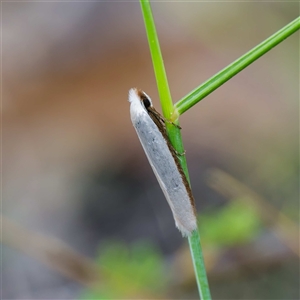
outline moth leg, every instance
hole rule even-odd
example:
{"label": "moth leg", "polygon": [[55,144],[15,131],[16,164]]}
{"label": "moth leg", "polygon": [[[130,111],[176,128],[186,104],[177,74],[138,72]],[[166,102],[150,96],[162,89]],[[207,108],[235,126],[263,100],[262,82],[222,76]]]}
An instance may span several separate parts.
{"label": "moth leg", "polygon": [[165,119],[165,121],[171,124],[181,130],[182,128],[182,127],[178,125],[173,122],[169,121],[170,120]]}
{"label": "moth leg", "polygon": [[173,148],[170,149],[177,157],[182,156],[183,156],[187,153],[186,152],[185,149],[183,153],[178,152],[173,146],[173,144],[172,146],[170,142],[170,146]]}
{"label": "moth leg", "polygon": [[186,150],[185,149],[183,153],[179,153],[178,151],[174,149],[176,155],[179,156],[184,156],[186,154]]}
{"label": "moth leg", "polygon": [[159,112],[154,109],[154,107],[151,107],[151,111],[160,122],[164,124],[167,122],[167,123],[171,124],[179,129],[183,129],[180,126],[172,122],[167,119],[164,118]]}

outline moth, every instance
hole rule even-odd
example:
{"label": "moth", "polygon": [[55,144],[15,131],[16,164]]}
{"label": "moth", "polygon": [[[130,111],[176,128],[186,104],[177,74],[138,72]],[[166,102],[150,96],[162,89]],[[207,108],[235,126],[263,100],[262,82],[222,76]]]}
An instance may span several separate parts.
{"label": "moth", "polygon": [[178,157],[179,153],[174,148],[170,142],[166,131],[165,120],[155,109],[149,96],[141,90],[133,87],[129,92],[130,112],[131,120],[146,155],[155,175],[172,211],[176,226],[184,236],[190,236],[193,231],[197,229],[197,225],[195,203],[189,184],[183,171]]}

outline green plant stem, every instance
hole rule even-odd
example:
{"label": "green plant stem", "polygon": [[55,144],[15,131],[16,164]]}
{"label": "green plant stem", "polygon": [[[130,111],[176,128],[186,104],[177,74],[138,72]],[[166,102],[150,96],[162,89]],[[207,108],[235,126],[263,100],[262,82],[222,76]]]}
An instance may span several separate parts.
{"label": "green plant stem", "polygon": [[173,105],[172,100],[165,69],[161,52],[160,46],[152,13],[150,4],[148,0],[140,0],[147,36],[151,55],[157,84],[160,99],[164,99],[161,102],[162,107],[162,111],[165,118],[170,119],[173,111]]}
{"label": "green plant stem", "polygon": [[211,296],[205,268],[202,249],[201,247],[200,236],[198,231],[194,231],[191,237],[188,239],[194,267],[195,270],[202,270],[202,272],[196,273],[196,276],[198,276],[197,281],[198,288],[202,300],[207,300],[211,299]]}
{"label": "green plant stem", "polygon": [[[140,0],[143,15],[153,64],[160,98],[162,107],[163,114],[166,119],[172,119],[175,121],[172,117],[173,105],[166,75],[159,43],[150,4],[148,0]],[[202,300],[210,300],[211,298],[204,262],[202,250],[200,242],[200,238],[198,230],[195,230],[189,238],[189,244],[198,288]],[[168,135],[173,146],[179,153],[183,153],[184,151],[180,130],[176,127],[166,122],[166,124]],[[190,183],[185,155],[179,157],[181,165],[189,183]]]}
{"label": "green plant stem", "polygon": [[267,52],[277,45],[285,39],[300,29],[300,17],[291,22],[274,34],[244,55],[225,68],[202,84],[180,100],[175,104],[174,109],[177,115],[181,115],[190,108],[215,90],[231,78],[237,74],[260,57]]}
{"label": "green plant stem", "polygon": [[[207,277],[203,254],[201,245],[200,240],[200,235],[197,229],[192,234],[188,239],[189,241],[189,245],[192,258],[193,265],[194,267],[196,280],[200,296],[202,300],[210,300],[211,298],[210,290]],[[174,126],[170,126],[168,133],[172,144],[179,153],[183,153],[184,151],[180,130]],[[183,156],[179,156],[180,162],[187,179],[190,185],[190,182],[187,165],[186,158],[183,154]]]}

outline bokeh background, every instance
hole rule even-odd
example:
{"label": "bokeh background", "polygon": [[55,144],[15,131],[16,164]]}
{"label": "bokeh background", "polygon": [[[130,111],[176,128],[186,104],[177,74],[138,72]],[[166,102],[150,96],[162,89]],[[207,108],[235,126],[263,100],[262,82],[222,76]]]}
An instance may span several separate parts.
{"label": "bokeh background", "polygon": [[[130,87],[140,87],[151,96],[156,108],[161,110],[139,2],[108,2],[2,2],[2,223],[1,296],[5,299],[196,299],[198,295],[187,243],[175,227],[171,212],[155,179],[130,121],[127,94]],[[180,119],[192,185],[199,215],[199,226],[213,299],[299,299],[299,158],[299,128],[299,36],[297,32],[184,114]],[[152,6],[174,102],[291,21],[299,15],[299,2],[154,2]]]}

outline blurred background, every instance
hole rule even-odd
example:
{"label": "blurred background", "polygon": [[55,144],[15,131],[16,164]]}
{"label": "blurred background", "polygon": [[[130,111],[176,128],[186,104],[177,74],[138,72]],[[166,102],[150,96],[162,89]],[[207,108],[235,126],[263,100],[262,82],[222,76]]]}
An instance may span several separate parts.
{"label": "blurred background", "polygon": [[[173,217],[143,152],[129,117],[128,89],[138,86],[148,93],[159,111],[160,105],[139,2],[2,2],[2,11],[2,258],[1,263],[2,277],[1,294],[4,299],[198,299],[198,295],[187,242],[175,227]],[[299,159],[298,105],[299,95],[299,35],[297,32],[184,114],[180,120],[193,191],[199,215],[199,228],[213,299],[299,299]],[[299,13],[299,3],[285,2],[171,2],[152,4],[172,96],[175,102],[220,70],[297,17]]]}

